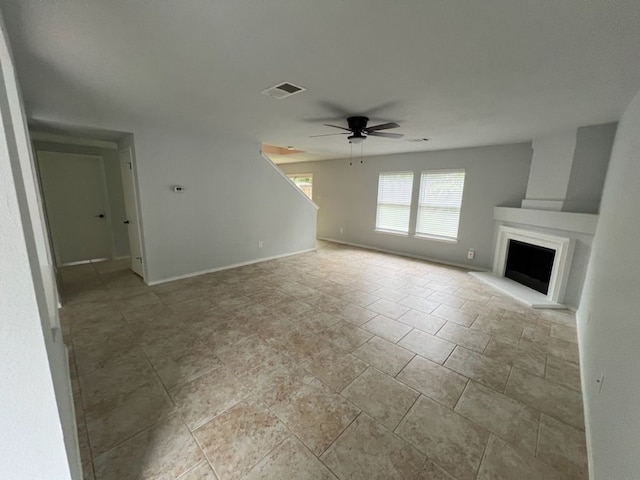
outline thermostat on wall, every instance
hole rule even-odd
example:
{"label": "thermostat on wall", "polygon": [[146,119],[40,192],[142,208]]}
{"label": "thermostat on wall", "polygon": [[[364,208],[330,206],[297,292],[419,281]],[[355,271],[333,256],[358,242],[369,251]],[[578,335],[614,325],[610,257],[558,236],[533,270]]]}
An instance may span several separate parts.
{"label": "thermostat on wall", "polygon": [[173,192],[177,193],[181,193],[185,191],[185,187],[180,185],[175,185],[171,187]]}

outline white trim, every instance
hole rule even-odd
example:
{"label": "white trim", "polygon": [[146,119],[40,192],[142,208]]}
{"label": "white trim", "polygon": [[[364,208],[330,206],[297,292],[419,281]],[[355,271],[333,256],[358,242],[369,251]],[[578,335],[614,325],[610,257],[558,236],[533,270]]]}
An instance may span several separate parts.
{"label": "white trim", "polygon": [[[138,239],[142,264],[142,275],[143,281],[148,275],[147,261],[143,223],[141,201],[139,194],[139,190],[137,168],[137,163],[133,141],[131,143],[118,150],[120,173],[120,183],[124,191],[124,185],[122,175],[122,167],[121,154],[128,154],[130,165],[130,169],[132,173],[132,185],[134,200],[134,207],[136,218],[138,233]],[[131,251],[131,237],[129,236],[129,246]],[[130,212],[126,212],[126,205],[125,212],[129,217]],[[127,229],[128,235],[130,235],[130,229]]]}
{"label": "white trim", "polygon": [[319,209],[319,206],[302,191],[275,163],[267,156],[260,150],[260,156],[282,177],[292,186],[294,187],[297,192],[317,210]]}
{"label": "white trim", "polygon": [[206,274],[240,267],[244,266],[292,256],[316,251],[316,248],[307,249],[268,257],[264,257],[257,259],[229,265],[190,273],[153,281],[145,282],[147,285],[152,286],[169,282],[193,277]]}
{"label": "white trim", "polygon": [[558,236],[545,234],[533,231],[504,226],[499,226],[493,265],[493,274],[499,277],[504,277],[505,272],[508,244],[511,239],[555,250],[556,254],[554,258],[547,296],[548,300],[554,303],[563,303],[573,252],[575,240]]}
{"label": "white trim", "polygon": [[459,239],[455,238],[439,237],[438,236],[423,234],[417,234],[417,233],[412,236],[415,238],[423,240],[427,240],[444,243],[451,244],[457,244]]}
{"label": "white trim", "polygon": [[[312,179],[311,186],[311,197],[307,196],[309,198],[313,201],[313,173],[301,173],[303,174],[296,173],[288,174],[284,173],[295,185],[295,182],[293,182],[293,178],[299,177],[303,178],[305,177],[309,177]],[[301,187],[299,187],[296,183],[296,187],[302,191]]]}
{"label": "white trim", "polygon": [[483,269],[475,266],[438,259],[392,250],[385,249],[373,246],[354,243],[327,237],[316,237],[320,240],[329,241],[335,243],[356,247],[379,252],[392,254],[398,256],[411,258],[425,261],[442,265],[450,266],[466,270],[477,271],[483,271]]}
{"label": "white trim", "polygon": [[[592,423],[591,416],[591,406],[589,403],[598,399],[587,396],[586,382],[581,382],[581,388],[580,392],[585,400],[583,407],[585,432],[587,451],[587,459],[589,472],[593,472],[594,460],[593,455],[591,427]],[[585,349],[578,347],[579,361],[579,367],[581,379],[589,378],[587,368],[587,361]],[[583,345],[585,340],[583,337],[586,325],[583,325],[582,315],[576,315],[578,342],[579,346]],[[586,321],[588,324],[591,313],[585,312],[587,316]],[[578,310],[573,310],[578,314]]]}
{"label": "white trim", "polygon": [[402,237],[409,237],[409,236],[408,232],[393,231],[391,230],[378,229],[374,228],[372,232],[379,233],[388,235],[392,235]]}
{"label": "white trim", "polygon": [[84,260],[78,261],[65,263],[60,265],[59,267],[66,267],[79,265],[92,263],[108,261],[112,259],[109,258],[98,258],[94,259]]}
{"label": "white trim", "polygon": [[564,201],[562,200],[533,199],[532,199],[523,199],[520,206],[524,209],[531,209],[551,211],[561,211],[563,207]]}
{"label": "white trim", "polygon": [[567,306],[550,300],[546,295],[523,285],[509,278],[504,277],[500,277],[488,272],[469,272],[470,275],[514,298],[516,300],[526,305],[531,308],[538,309],[563,309]]}
{"label": "white trim", "polygon": [[78,137],[44,132],[33,131],[29,133],[32,141],[36,141],[67,144],[108,149],[117,149],[119,145],[115,142]]}
{"label": "white trim", "polygon": [[502,207],[494,207],[494,219],[500,221],[512,223],[517,223],[540,227],[586,234],[590,235],[594,235],[596,231],[599,215],[594,214],[552,211],[546,210],[538,210],[522,208]]}

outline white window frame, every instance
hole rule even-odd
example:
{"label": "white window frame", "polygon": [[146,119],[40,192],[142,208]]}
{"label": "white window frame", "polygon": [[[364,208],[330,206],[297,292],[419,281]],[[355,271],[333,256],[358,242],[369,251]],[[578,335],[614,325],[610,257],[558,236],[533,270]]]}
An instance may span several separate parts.
{"label": "white window frame", "polygon": [[[413,202],[413,189],[414,177],[415,175],[413,171],[387,171],[383,172],[379,172],[378,179],[378,187],[376,207],[375,231],[383,233],[404,236],[408,236],[409,232],[412,206]],[[404,192],[408,197],[408,202],[396,203],[385,201],[381,201],[382,189],[382,182],[385,175],[387,176],[396,175],[396,176],[403,175],[407,176],[411,179],[408,181],[409,187],[409,192]],[[400,230],[380,227],[380,205],[395,205],[406,206],[407,210],[407,219],[406,230]]]}
{"label": "white window frame", "polygon": [[[311,173],[303,173],[299,174],[297,173],[295,174],[287,174],[287,176],[291,182],[295,184],[297,188],[299,188],[309,199],[313,201],[313,174]],[[308,178],[306,177],[311,178],[311,195],[307,195],[307,193],[296,183],[295,179],[298,178]]]}
{"label": "white window frame", "polygon": [[[419,238],[440,241],[450,243],[455,243],[458,241],[460,225],[460,220],[464,195],[466,177],[466,173],[465,169],[444,169],[440,170],[422,170],[420,177],[420,184],[417,202],[416,227],[414,237]],[[430,175],[448,174],[451,173],[463,173],[463,178],[460,193],[460,200],[458,205],[454,207],[457,211],[457,219],[455,236],[441,235],[432,232],[420,231],[421,208],[428,208],[428,204],[424,201],[423,196],[428,194],[423,191],[426,185],[424,181],[426,177]]]}

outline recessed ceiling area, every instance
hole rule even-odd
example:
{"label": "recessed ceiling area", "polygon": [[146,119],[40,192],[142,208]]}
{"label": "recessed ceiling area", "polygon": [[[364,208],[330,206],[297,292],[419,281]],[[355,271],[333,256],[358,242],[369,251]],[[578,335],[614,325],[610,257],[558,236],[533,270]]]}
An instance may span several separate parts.
{"label": "recessed ceiling area", "polygon": [[315,160],[313,154],[309,154],[301,150],[295,149],[293,146],[283,147],[263,143],[260,151],[272,161],[277,164],[292,163]]}
{"label": "recessed ceiling area", "polygon": [[[397,122],[405,139],[366,138],[363,149],[364,156],[517,142],[572,128],[617,120],[640,84],[640,1],[591,1],[493,0],[482,2],[439,1],[374,3],[362,0],[293,3],[283,0],[252,2],[250,8],[242,2],[156,2],[149,0],[130,2],[42,2],[38,0],[0,0],[0,4],[10,36],[30,121],[66,122],[130,132],[146,122],[207,135],[214,133],[257,144],[290,145],[305,152],[299,159],[343,158],[349,156],[349,143],[343,136],[310,137],[332,131],[324,123],[343,125],[349,115],[368,116],[371,124]],[[279,100],[260,94],[264,89],[285,81],[307,88],[304,93]],[[429,137],[429,142],[405,141]]]}

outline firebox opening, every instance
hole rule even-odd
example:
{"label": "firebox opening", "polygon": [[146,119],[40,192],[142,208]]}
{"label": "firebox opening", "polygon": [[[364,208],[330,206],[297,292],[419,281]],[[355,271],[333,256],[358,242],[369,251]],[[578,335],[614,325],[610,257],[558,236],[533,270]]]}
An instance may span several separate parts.
{"label": "firebox opening", "polygon": [[505,276],[515,281],[546,295],[548,291],[555,254],[555,250],[510,239],[508,247]]}

